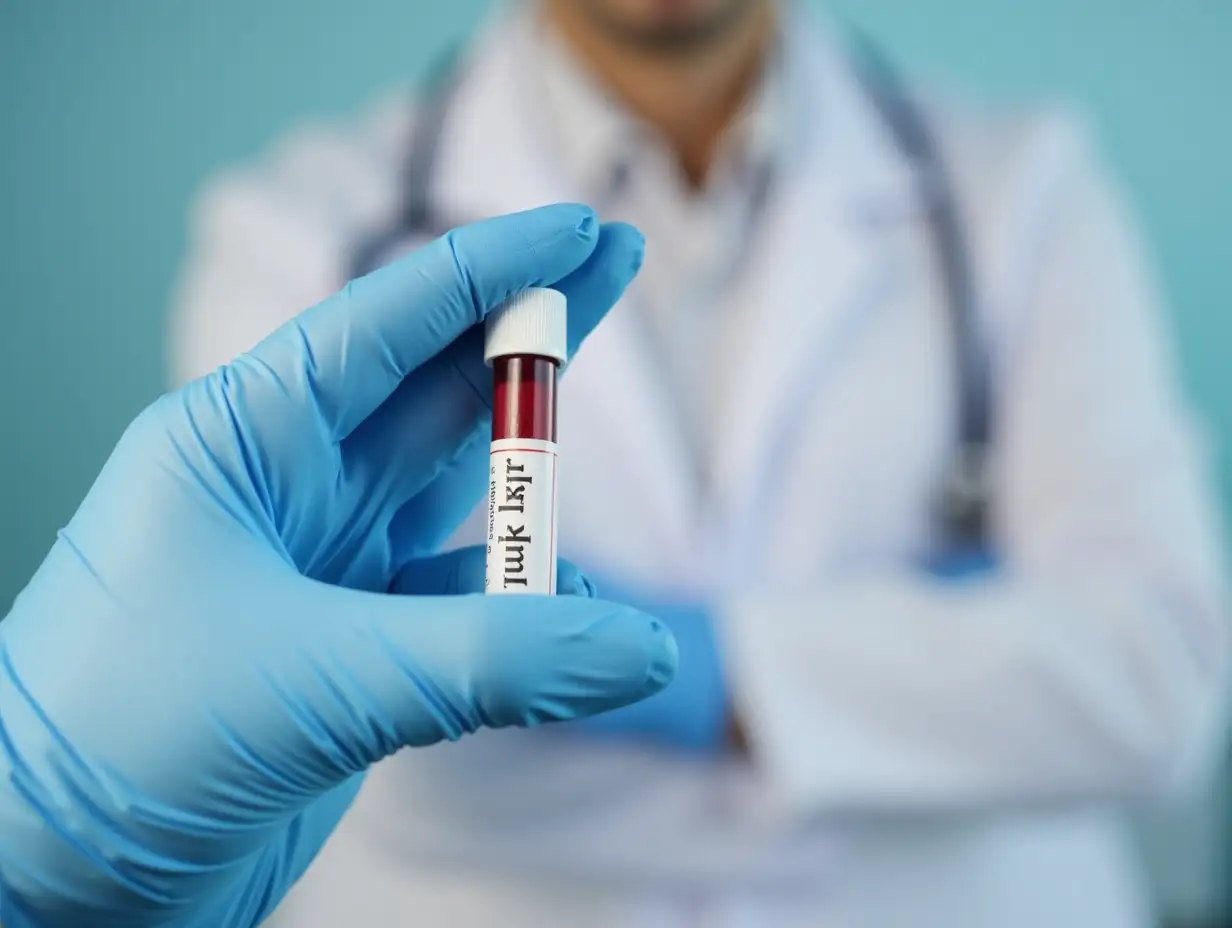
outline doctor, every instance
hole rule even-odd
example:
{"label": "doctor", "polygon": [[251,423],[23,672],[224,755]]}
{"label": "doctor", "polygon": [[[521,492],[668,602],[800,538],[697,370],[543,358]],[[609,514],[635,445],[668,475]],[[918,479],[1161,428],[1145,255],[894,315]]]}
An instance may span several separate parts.
{"label": "doctor", "polygon": [[[995,112],[906,89],[868,47],[775,0],[530,0],[505,6],[422,93],[381,105],[351,126],[306,128],[259,160],[215,180],[200,202],[174,323],[175,370],[181,379],[213,369],[355,273],[462,221],[555,201],[583,200],[647,233],[644,272],[574,363],[562,392],[561,552],[600,578],[603,593],[662,608],[681,646],[678,680],[660,696],[571,731],[498,733],[379,765],[330,843],[274,919],[286,926],[741,926],[1129,928],[1151,922],[1116,806],[1169,789],[1197,769],[1215,739],[1228,659],[1226,600],[1206,462],[1160,329],[1161,306],[1132,224],[1078,121],[1051,108]],[[477,448],[464,479],[483,480],[484,455]],[[456,541],[478,538],[478,519]]]}

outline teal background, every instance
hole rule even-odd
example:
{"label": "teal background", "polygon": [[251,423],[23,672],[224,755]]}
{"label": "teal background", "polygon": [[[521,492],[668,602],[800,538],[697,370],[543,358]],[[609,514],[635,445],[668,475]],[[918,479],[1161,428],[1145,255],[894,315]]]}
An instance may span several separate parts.
{"label": "teal background", "polygon": [[[77,0],[0,0],[0,544],[0,605],[16,594],[73,510],[126,422],[164,387],[164,326],[168,294],[184,242],[185,207],[196,186],[219,164],[247,158],[298,120],[343,115],[382,88],[416,78],[433,50],[463,32],[487,5],[481,0]],[[1232,501],[1232,232],[1232,4],[1224,0],[850,0],[832,5],[878,32],[909,66],[1006,96],[1062,95],[1087,107],[1109,159],[1132,191],[1149,230],[1171,298],[1187,382],[1210,423],[1221,461],[1223,499]],[[1147,845],[1158,887],[1170,909],[1195,915],[1212,911],[1227,894],[1226,804],[1208,803],[1155,815]]]}

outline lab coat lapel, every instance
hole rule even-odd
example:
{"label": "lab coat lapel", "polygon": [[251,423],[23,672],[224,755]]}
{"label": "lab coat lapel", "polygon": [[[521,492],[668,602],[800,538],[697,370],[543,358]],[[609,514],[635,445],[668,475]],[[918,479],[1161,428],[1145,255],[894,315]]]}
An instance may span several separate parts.
{"label": "lab coat lapel", "polygon": [[443,128],[440,154],[432,195],[447,216],[466,221],[525,210],[568,199],[569,192],[555,167],[548,137],[544,130],[525,64],[519,60],[527,39],[525,17],[506,10],[488,23],[459,63],[463,77]]}
{"label": "lab coat lapel", "polygon": [[[610,312],[573,362],[562,385],[560,417],[561,439],[566,457],[560,477],[561,543],[583,561],[588,553],[610,562],[615,554],[628,554],[637,562],[610,565],[643,575],[660,569],[674,581],[689,573],[695,553],[691,531],[693,495],[683,443],[665,410],[671,408],[653,366],[631,300],[636,300],[636,282],[628,298]],[[585,199],[563,177],[550,143],[551,134],[535,110],[536,90],[526,60],[532,18],[518,10],[494,20],[488,33],[476,42],[442,142],[442,158],[435,193],[449,215],[472,219],[529,209],[551,203]],[[607,486],[633,489],[612,498],[636,502],[615,511],[604,510],[602,501],[586,497],[581,476],[584,472],[586,487]]]}
{"label": "lab coat lapel", "polygon": [[[867,221],[869,217],[910,211],[913,200],[910,172],[878,120],[850,67],[849,53],[829,33],[811,30],[795,32],[789,60],[798,70],[790,84],[800,92],[791,109],[808,123],[799,150],[775,185],[765,211],[748,268],[734,296],[738,306],[756,308],[739,314],[747,323],[730,330],[724,355],[741,361],[726,374],[740,382],[728,385],[730,404],[714,476],[714,515],[721,523],[708,533],[711,537],[743,537],[757,530],[757,517],[779,456],[790,451],[790,437],[802,427],[807,404],[824,386],[826,372],[836,364],[847,334],[871,308],[894,271],[896,251],[890,247],[885,225]],[[719,576],[730,576],[743,557],[739,546],[728,546],[711,557]]]}

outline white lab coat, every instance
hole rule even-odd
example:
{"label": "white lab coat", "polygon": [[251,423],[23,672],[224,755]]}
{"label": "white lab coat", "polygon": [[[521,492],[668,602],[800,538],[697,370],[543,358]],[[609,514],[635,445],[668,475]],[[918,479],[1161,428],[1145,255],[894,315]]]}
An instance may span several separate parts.
{"label": "white lab coat", "polygon": [[[753,761],[703,764],[636,747],[579,743],[551,731],[487,733],[454,745],[399,755],[377,767],[341,828],[275,919],[298,928],[333,926],[819,925],[828,928],[1119,928],[1149,921],[1115,804],[1163,791],[1199,765],[1215,740],[1229,650],[1224,588],[1203,446],[1182,400],[1160,325],[1158,296],[1127,218],[1076,118],[1050,109],[995,113],[944,100],[929,113],[965,210],[993,372],[997,444],[995,532],[1006,566],[994,580],[958,588],[931,581],[914,567],[933,543],[932,494],[951,447],[954,388],[944,309],[910,176],[825,27],[806,26],[794,40],[811,43],[810,113],[825,114],[807,157],[768,205],[755,247],[731,292],[732,305],[756,308],[730,336],[743,361],[708,495],[702,498],[631,314],[619,306],[578,356],[562,389],[561,554],[648,587],[712,600],[734,697],[752,738]],[[352,129],[312,128],[283,143],[263,162],[224,175],[200,201],[173,329],[176,376],[200,375],[344,282],[350,249],[393,218],[412,106],[398,98]],[[497,27],[477,39],[475,63],[450,120],[434,195],[448,215],[477,218],[569,198],[515,76],[525,66]]]}

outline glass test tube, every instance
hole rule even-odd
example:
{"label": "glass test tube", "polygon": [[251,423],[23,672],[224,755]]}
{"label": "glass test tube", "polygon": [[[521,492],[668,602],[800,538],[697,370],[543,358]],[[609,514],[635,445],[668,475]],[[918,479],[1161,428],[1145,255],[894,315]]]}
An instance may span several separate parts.
{"label": "glass test tube", "polygon": [[555,594],[557,550],[556,486],[558,449],[557,442],[556,389],[559,367],[566,359],[566,301],[563,293],[538,287],[516,295],[487,317],[484,360],[494,369],[492,437],[490,455],[485,591],[490,594]]}

